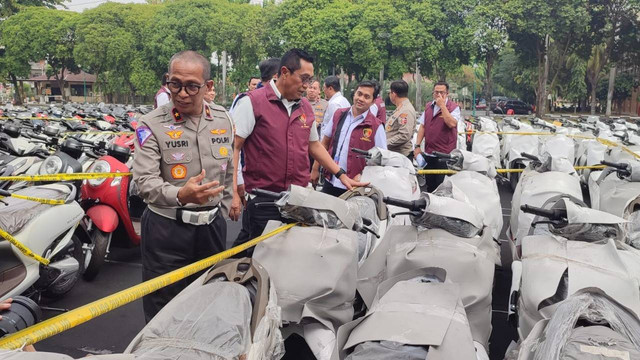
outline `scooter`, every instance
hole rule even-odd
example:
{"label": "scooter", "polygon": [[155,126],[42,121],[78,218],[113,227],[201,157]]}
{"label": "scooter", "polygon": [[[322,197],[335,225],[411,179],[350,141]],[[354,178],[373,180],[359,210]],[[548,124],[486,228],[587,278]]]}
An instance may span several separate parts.
{"label": "scooter", "polygon": [[488,360],[487,354],[476,350],[469,326],[469,322],[462,301],[460,287],[449,279],[446,271],[441,268],[423,268],[405,272],[382,282],[378,287],[372,306],[365,316],[341,326],[338,331],[338,345],[331,360],[407,359],[412,360],[435,359]]}
{"label": "scooter", "polygon": [[579,179],[571,163],[565,157],[555,158],[546,153],[538,157],[522,152],[523,157],[528,158],[531,162],[524,170],[513,194],[510,225],[506,233],[512,241],[509,242],[513,258],[519,258],[522,239],[528,234],[534,215],[521,211],[520,206],[526,204],[533,206],[541,206],[550,199],[557,196],[568,196],[576,202],[584,205],[582,191]]}
{"label": "scooter", "polygon": [[640,252],[624,243],[625,234],[622,225],[627,221],[614,215],[600,211],[591,209],[564,196],[559,196],[538,207],[523,204],[522,211],[535,216],[528,235],[522,240],[522,258],[512,263],[513,276],[509,301],[509,318],[513,324],[517,324],[520,339],[527,338],[538,321],[552,318],[561,302],[582,289],[599,289],[636,314],[640,314],[640,291],[637,285],[640,280]]}
{"label": "scooter", "polygon": [[[0,301],[9,298],[24,294],[37,300],[41,294],[50,297],[59,297],[69,292],[78,280],[83,269],[83,259],[82,244],[77,233],[78,226],[84,215],[82,208],[75,202],[76,189],[72,184],[64,183],[31,186],[14,193],[21,195],[49,199],[64,200],[65,204],[52,206],[32,201],[8,197],[4,198],[0,207],[0,227],[36,254],[51,262],[47,265],[43,265],[32,257],[27,256],[6,240],[0,241],[0,297]],[[2,190],[0,196],[10,196],[9,192]]]}
{"label": "scooter", "polygon": [[491,300],[495,265],[499,260],[499,249],[493,240],[491,232],[484,226],[481,213],[466,197],[451,187],[442,185],[432,194],[422,193],[420,199],[411,201],[388,198],[383,199],[386,204],[403,208],[409,211],[413,225],[393,226],[388,229],[381,244],[369,257],[361,267],[358,276],[358,291],[369,310],[374,307],[374,300],[382,282],[407,272],[427,267],[434,267],[444,269],[448,279],[459,286],[461,299],[467,316],[472,337],[477,353],[485,356],[491,329]]}
{"label": "scooter", "polygon": [[493,163],[496,168],[500,166],[500,140],[498,136],[495,132],[498,132],[498,126],[496,122],[490,118],[482,116],[478,118],[478,131],[473,136],[471,153],[472,152],[488,159]]}
{"label": "scooter", "polygon": [[446,162],[449,169],[457,171],[457,173],[446,177],[444,181],[452,184],[453,188],[461,190],[468,199],[470,203],[476,206],[481,212],[484,224],[488,227],[495,241],[498,241],[503,225],[502,207],[496,179],[497,173],[493,164],[489,159],[471,152],[456,149],[449,154],[434,152],[430,155],[420,154],[426,157],[431,156],[437,158],[443,162]]}
{"label": "scooter", "polygon": [[[345,200],[306,188],[292,185],[288,192],[274,193],[257,189],[253,190],[254,194],[273,199],[282,216],[289,221],[297,221],[308,226],[297,226],[261,242],[254,250],[253,259],[262,264],[275,284],[278,297],[278,304],[282,309],[282,320],[285,325],[282,331],[287,351],[293,352],[294,347],[306,348],[306,352],[294,355],[299,359],[305,356],[322,360],[330,358],[336,343],[336,333],[339,327],[353,319],[356,296],[356,282],[358,273],[359,249],[357,232],[375,232],[364,223],[371,223],[361,218],[357,204],[350,204]],[[282,225],[280,221],[270,221],[263,232],[266,233]],[[257,206],[275,206],[268,202]]]}
{"label": "scooter", "polygon": [[602,164],[608,166],[604,171],[600,172],[598,178],[589,182],[589,189],[592,208],[606,212],[628,220],[626,227],[628,243],[636,248],[640,248],[640,162],[627,160],[617,163],[602,160]]}
{"label": "scooter", "polygon": [[[531,160],[521,155],[523,152],[535,156],[539,154],[539,141],[538,136],[532,135],[519,135],[507,134],[502,137],[501,159],[503,163],[503,167],[507,169],[524,169]],[[503,122],[503,126],[502,130],[506,132],[535,132],[532,126],[511,118],[505,118]],[[515,190],[520,178],[520,174],[516,173],[509,173],[506,177],[510,180],[511,188]]]}
{"label": "scooter", "polygon": [[[120,238],[126,238],[128,244],[135,246],[140,244],[140,230],[133,218],[131,210],[138,219],[145,207],[132,209],[131,205],[143,205],[143,201],[134,201],[130,195],[131,178],[127,176],[121,177],[84,180],[81,189],[82,206],[85,210],[89,220],[88,230],[91,240],[90,247],[87,252],[86,267],[83,277],[86,281],[94,279],[108,254],[114,233],[121,234]],[[96,160],[88,169],[88,173],[108,173],[112,172],[129,173],[129,168],[126,164],[130,157],[130,148],[114,145],[107,146],[103,142],[96,144],[87,140],[82,139],[83,143],[92,144],[96,152],[105,154]]]}

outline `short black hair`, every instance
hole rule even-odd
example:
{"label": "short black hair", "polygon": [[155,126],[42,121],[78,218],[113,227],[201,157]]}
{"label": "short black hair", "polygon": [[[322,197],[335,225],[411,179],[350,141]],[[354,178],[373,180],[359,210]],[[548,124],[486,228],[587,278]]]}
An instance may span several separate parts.
{"label": "short black hair", "polygon": [[441,81],[437,81],[434,85],[434,90],[436,86],[443,85],[447,88],[446,89],[447,93],[449,90],[449,85],[446,81],[440,80]]}
{"label": "short black hair", "polygon": [[324,84],[326,87],[330,87],[335,91],[337,92],[341,90],[340,81],[338,77],[336,76],[329,76],[324,79]]}
{"label": "short black hair", "polygon": [[255,76],[251,76],[248,82],[249,85],[253,79],[261,80],[259,77]]}
{"label": "short black hair", "polygon": [[265,60],[264,60],[259,63],[260,77],[262,82],[269,82],[278,71],[280,62],[280,58],[270,58]]}
{"label": "short black hair", "polygon": [[169,75],[168,73],[164,73],[162,77],[162,84],[163,86],[167,84]]}
{"label": "short black hair", "polygon": [[362,81],[357,85],[356,90],[361,87],[370,87],[374,89],[373,98],[374,99],[376,99],[378,96],[380,88],[377,82],[369,80],[366,80]]}
{"label": "short black hair", "polygon": [[210,80],[211,69],[211,65],[209,61],[201,54],[195,51],[191,50],[184,50],[186,51],[181,51],[173,55],[169,61],[168,70],[169,74],[171,71],[171,67],[174,61],[181,60],[199,64],[203,69],[203,79],[206,81]]}
{"label": "short black hair", "polygon": [[393,81],[390,85],[390,90],[395,93],[398,97],[404,98],[408,96],[409,88],[409,86],[406,81],[402,80],[396,80],[398,81]]}
{"label": "short black hair", "polygon": [[278,76],[280,76],[282,67],[289,69],[292,73],[301,68],[301,59],[313,64],[314,60],[313,57],[303,50],[294,48],[286,52],[282,57],[280,61],[278,72]]}

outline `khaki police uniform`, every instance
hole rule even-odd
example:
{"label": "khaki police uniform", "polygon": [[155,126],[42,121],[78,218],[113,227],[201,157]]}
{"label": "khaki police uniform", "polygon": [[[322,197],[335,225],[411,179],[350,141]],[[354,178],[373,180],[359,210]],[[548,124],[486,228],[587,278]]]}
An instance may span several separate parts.
{"label": "khaki police uniform", "polygon": [[[141,242],[143,269],[143,277],[145,281],[225,250],[226,234],[226,221],[223,217],[228,215],[232,197],[233,179],[233,126],[230,118],[224,107],[205,103],[202,114],[194,118],[181,115],[170,102],[142,117],[136,130],[136,136],[133,169],[133,180],[137,186],[140,195],[148,205],[142,217]],[[203,182],[218,181],[226,187],[221,194],[210,198],[206,204],[179,204],[177,197],[178,191],[192,177],[199,175],[203,168],[206,172]],[[193,279],[189,278],[147,296],[142,300],[147,322]]]}
{"label": "khaki police uniform", "polygon": [[412,140],[416,125],[416,111],[409,99],[405,99],[396,109],[390,118],[386,121],[386,133],[388,150],[394,151],[404,155],[409,156],[413,153]]}

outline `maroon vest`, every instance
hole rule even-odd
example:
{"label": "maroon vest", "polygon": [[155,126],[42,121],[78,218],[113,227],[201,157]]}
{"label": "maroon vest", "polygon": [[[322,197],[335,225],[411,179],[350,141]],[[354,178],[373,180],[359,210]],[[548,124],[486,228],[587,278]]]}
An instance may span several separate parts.
{"label": "maroon vest", "polygon": [[380,96],[379,96],[374,100],[374,104],[378,105],[377,106],[378,110],[376,117],[378,119],[382,122],[380,123],[386,123],[386,108],[384,102]]}
{"label": "maroon vest", "polygon": [[[363,150],[369,150],[375,146],[375,138],[377,130],[382,122],[369,111],[364,120],[353,129],[349,142],[343,145],[349,147],[347,162],[347,176],[352,178],[362,173],[367,161],[363,158],[357,156],[360,155],[349,150],[352,148],[357,148]],[[333,117],[332,137],[331,138],[328,151],[330,155],[334,153],[334,147],[341,145],[334,143],[336,133],[340,118],[347,112],[351,111],[351,107],[336,110]],[[330,179],[332,174],[325,170],[325,178]],[[343,125],[343,130],[350,125],[345,121]],[[339,139],[340,143],[343,140]],[[336,156],[340,154],[336,153]]]}
{"label": "maroon vest", "polygon": [[170,100],[171,100],[171,94],[167,89],[165,86],[162,86],[156,93],[154,97],[154,109],[158,107],[157,100],[157,98],[160,94],[165,93],[168,95]]}
{"label": "maroon vest", "polygon": [[310,131],[314,128],[314,113],[309,101],[303,97],[293,109],[290,117],[285,107],[272,89],[270,84],[263,87],[247,93],[252,105],[255,118],[255,124],[252,134],[245,139],[243,150],[245,158],[245,167],[243,171],[245,186],[247,191],[257,188],[278,192],[286,190],[292,184],[306,187],[310,180],[309,143]]}
{"label": "maroon vest", "polygon": [[[456,148],[457,144],[457,127],[450,128],[444,121],[441,110],[434,116],[432,103],[428,103],[425,108],[424,125],[425,148],[425,152],[429,154],[436,151],[448,154]],[[446,106],[450,113],[454,111],[459,106],[451,100],[448,100]]]}

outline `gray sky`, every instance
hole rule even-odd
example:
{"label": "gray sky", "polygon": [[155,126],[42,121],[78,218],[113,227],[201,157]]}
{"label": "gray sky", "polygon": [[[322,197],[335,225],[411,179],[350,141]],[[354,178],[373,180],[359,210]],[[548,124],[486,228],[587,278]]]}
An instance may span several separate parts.
{"label": "gray sky", "polygon": [[[108,0],[73,0],[69,1],[65,1],[64,3],[68,10],[80,12],[86,9],[95,7],[99,5],[108,1]],[[145,0],[109,0],[110,1],[118,2],[123,3],[145,3]]]}

